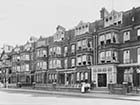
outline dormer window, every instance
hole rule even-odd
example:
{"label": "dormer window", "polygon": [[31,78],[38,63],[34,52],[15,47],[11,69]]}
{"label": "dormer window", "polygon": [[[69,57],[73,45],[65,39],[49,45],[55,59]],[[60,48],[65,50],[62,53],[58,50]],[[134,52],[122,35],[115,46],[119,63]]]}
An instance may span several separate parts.
{"label": "dormer window", "polygon": [[108,18],[107,17],[106,22],[108,22]]}
{"label": "dormer window", "polygon": [[112,17],[108,18],[111,20],[112,20]]}
{"label": "dormer window", "polygon": [[118,21],[118,25],[122,24],[121,23],[121,21]]}
{"label": "dormer window", "polygon": [[114,23],[115,27],[117,24],[118,23]]}

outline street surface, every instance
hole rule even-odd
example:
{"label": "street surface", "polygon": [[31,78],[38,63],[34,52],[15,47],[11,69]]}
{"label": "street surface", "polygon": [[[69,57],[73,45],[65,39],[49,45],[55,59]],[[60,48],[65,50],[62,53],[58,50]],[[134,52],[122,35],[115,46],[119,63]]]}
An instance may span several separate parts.
{"label": "street surface", "polygon": [[[24,92],[16,91],[18,92],[12,91],[6,91],[0,90],[0,105],[140,105],[140,101],[126,100],[120,100],[110,99],[90,98],[74,97],[70,96],[54,95],[45,94],[41,93],[29,92]],[[135,98],[140,98],[135,96],[136,97],[132,97],[134,98],[137,97]]]}

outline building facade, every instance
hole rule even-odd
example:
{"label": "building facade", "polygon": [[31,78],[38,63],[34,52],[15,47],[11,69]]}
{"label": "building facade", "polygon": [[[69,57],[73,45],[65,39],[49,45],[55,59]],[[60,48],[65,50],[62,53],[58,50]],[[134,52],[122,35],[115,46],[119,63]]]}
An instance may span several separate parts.
{"label": "building facade", "polygon": [[[52,85],[54,82],[57,86],[70,87],[80,87],[81,82],[86,82],[90,83],[93,82],[98,89],[103,87],[107,88],[109,84],[123,84],[123,82],[131,82],[133,86],[140,86],[140,41],[140,8],[134,8],[128,11],[120,12],[113,10],[109,12],[104,8],[100,11],[101,17],[99,20],[92,22],[84,22],[80,21],[78,25],[76,25],[73,29],[67,30],[62,26],[58,25],[56,28],[56,32],[50,37],[41,37],[37,39],[32,42],[26,43],[25,45],[19,46],[14,47],[10,53],[11,57],[10,61],[12,65],[11,66],[10,83],[16,83],[20,82],[23,84],[31,84],[34,82],[36,83],[36,87],[44,87]],[[4,59],[3,60],[1,56],[1,70],[2,72],[2,67]]]}

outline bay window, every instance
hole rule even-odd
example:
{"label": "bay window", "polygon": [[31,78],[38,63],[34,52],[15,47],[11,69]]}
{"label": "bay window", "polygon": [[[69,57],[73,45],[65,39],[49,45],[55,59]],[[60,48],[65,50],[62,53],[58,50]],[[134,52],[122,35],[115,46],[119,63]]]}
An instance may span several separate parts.
{"label": "bay window", "polygon": [[104,45],[105,43],[105,35],[101,35],[99,38],[99,43],[100,45]]}
{"label": "bay window", "polygon": [[109,44],[111,43],[111,33],[107,33],[109,34],[106,34],[106,43]]}
{"label": "bay window", "polygon": [[51,47],[49,50],[49,55],[52,55],[53,49]]}
{"label": "bay window", "polygon": [[43,50],[43,56],[46,56],[47,54],[47,52],[44,48]]}
{"label": "bay window", "polygon": [[88,65],[91,65],[92,63],[92,56],[88,55],[87,57],[87,61]]}
{"label": "bay window", "polygon": [[86,60],[86,55],[83,55],[82,57],[82,61],[83,65],[86,65],[87,58]]}
{"label": "bay window", "polygon": [[114,51],[112,53],[112,58],[113,62],[117,62],[118,58],[117,60],[117,53],[118,52]]}
{"label": "bay window", "polygon": [[112,34],[112,42],[114,43],[118,43],[118,38],[116,33],[114,31]]}
{"label": "bay window", "polygon": [[56,54],[61,54],[61,49],[62,48],[58,47],[57,48]]}
{"label": "bay window", "polygon": [[77,44],[77,50],[80,50],[82,47],[82,41],[78,41]]}
{"label": "bay window", "polygon": [[52,64],[53,66],[53,61],[51,59],[49,62],[49,68],[52,69],[53,68]]}
{"label": "bay window", "polygon": [[107,62],[111,62],[112,58],[111,60],[112,54],[111,56],[111,51],[107,51],[106,54],[106,60]]}
{"label": "bay window", "polygon": [[77,59],[77,65],[80,66],[82,61],[82,60],[81,56],[78,56]]}
{"label": "bay window", "polygon": [[105,63],[105,52],[101,52],[99,55],[99,60],[101,63]]}
{"label": "bay window", "polygon": [[87,40],[82,40],[82,48],[87,48]]}
{"label": "bay window", "polygon": [[92,48],[92,41],[88,41],[87,46],[89,47],[87,48]]}

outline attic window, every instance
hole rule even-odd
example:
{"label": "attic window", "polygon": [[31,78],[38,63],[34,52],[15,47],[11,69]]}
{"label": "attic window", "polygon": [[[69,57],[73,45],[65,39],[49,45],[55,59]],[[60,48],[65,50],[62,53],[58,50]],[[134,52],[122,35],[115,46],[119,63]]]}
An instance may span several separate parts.
{"label": "attic window", "polygon": [[81,27],[79,27],[79,30],[81,30]]}
{"label": "attic window", "polygon": [[85,28],[83,25],[82,28]]}
{"label": "attic window", "polygon": [[117,25],[117,23],[114,23],[114,25]]}
{"label": "attic window", "polygon": [[86,29],[88,26],[89,25],[86,25]]}
{"label": "attic window", "polygon": [[121,24],[121,21],[118,21],[118,24]]}
{"label": "attic window", "polygon": [[107,17],[106,22],[108,22],[108,18]]}
{"label": "attic window", "polygon": [[112,20],[112,17],[108,18],[111,20]]}

